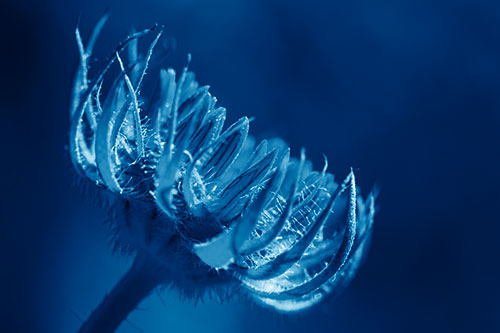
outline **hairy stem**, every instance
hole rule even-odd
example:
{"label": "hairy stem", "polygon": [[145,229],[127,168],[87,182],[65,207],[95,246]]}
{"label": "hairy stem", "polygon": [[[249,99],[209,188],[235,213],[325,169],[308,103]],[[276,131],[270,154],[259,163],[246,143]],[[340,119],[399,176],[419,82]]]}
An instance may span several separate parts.
{"label": "hairy stem", "polygon": [[138,304],[152,292],[156,286],[165,281],[166,273],[156,261],[155,259],[145,254],[138,254],[129,270],[118,283],[91,314],[81,327],[78,333],[101,333],[114,332],[133,310],[138,306]]}

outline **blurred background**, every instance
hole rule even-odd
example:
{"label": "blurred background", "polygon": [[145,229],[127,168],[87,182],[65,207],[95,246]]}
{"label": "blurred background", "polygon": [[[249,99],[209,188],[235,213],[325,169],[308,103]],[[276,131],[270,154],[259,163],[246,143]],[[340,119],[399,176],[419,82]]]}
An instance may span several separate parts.
{"label": "blurred background", "polygon": [[324,153],[329,158],[331,171],[342,178],[353,165],[357,170],[358,183],[367,193],[374,184],[381,188],[371,251],[348,290],[309,313],[288,317],[239,301],[221,305],[209,299],[202,304],[179,300],[176,290],[150,296],[120,328],[119,332],[467,332],[500,332],[500,240],[500,187],[500,2],[447,0],[369,1],[200,0],[74,1],[1,1],[1,32],[0,127],[2,187],[0,249],[2,263],[0,315],[2,332],[73,332],[126,270],[131,261],[111,254],[102,222],[106,215],[80,189],[67,154],[68,108],[73,73],[79,60],[73,33],[78,17],[84,37],[108,5],[112,15],[97,44],[96,55],[102,59],[135,27],[140,30],[156,22],[165,25],[166,36],[176,41],[176,50],[168,65],[180,70],[189,51],[193,56],[191,67],[201,84],[211,84],[211,91],[228,110],[229,122],[245,115],[256,117],[250,132],[266,137],[281,136],[289,143],[295,155],[303,145],[318,169]]}

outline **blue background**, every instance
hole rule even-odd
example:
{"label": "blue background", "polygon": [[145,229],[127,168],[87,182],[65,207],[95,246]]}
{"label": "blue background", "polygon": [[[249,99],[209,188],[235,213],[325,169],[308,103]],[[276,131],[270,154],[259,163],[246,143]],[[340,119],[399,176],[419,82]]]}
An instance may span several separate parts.
{"label": "blue background", "polygon": [[76,332],[80,322],[119,278],[131,261],[111,254],[102,222],[106,216],[78,186],[67,154],[68,108],[72,77],[78,60],[73,31],[80,12],[84,35],[109,3],[112,15],[95,49],[101,60],[134,26],[141,30],[155,22],[165,25],[167,35],[177,40],[177,49],[169,64],[179,69],[189,51],[194,56],[191,67],[202,84],[210,84],[213,93],[227,110],[231,122],[244,115],[255,116],[251,132],[267,137],[277,135],[286,139],[296,154],[303,145],[318,169],[324,152],[329,158],[332,172],[342,177],[351,165],[357,168],[358,183],[367,191],[376,183],[382,188],[370,256],[348,289],[340,296],[309,313],[289,318],[237,300],[221,306],[211,299],[195,306],[191,300],[180,301],[175,290],[151,296],[130,317],[130,323],[122,324],[121,332],[155,332],[500,332],[499,242],[500,162],[500,1],[365,1],[198,1],[61,1],[53,0],[32,2],[2,2],[1,36],[0,127],[2,185],[0,246],[1,260],[0,320],[3,332]]}

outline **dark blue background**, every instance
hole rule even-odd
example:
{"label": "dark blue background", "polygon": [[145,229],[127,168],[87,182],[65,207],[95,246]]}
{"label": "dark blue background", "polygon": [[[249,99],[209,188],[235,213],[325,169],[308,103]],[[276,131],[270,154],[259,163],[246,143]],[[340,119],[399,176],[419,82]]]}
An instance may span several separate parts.
{"label": "dark blue background", "polygon": [[[403,1],[200,1],[141,0],[137,1],[109,1],[112,16],[95,49],[102,59],[134,26],[142,30],[155,22],[166,25],[166,33],[177,40],[177,50],[170,63],[179,70],[188,51],[193,55],[192,68],[202,84],[210,84],[221,105],[227,106],[229,121],[244,115],[257,116],[251,131],[266,136],[280,135],[286,139],[296,153],[303,145],[318,168],[324,152],[329,158],[332,171],[342,177],[351,165],[357,168],[358,182],[367,192],[374,183],[382,187],[372,246],[368,259],[349,288],[342,295],[314,311],[290,318],[237,301],[221,306],[210,300],[196,307],[192,301],[179,301],[175,290],[148,298],[121,328],[121,332],[138,332],[132,324],[147,332],[489,332],[500,331],[499,245],[500,159],[500,1],[419,0]],[[73,332],[80,326],[77,317],[85,317],[122,274],[130,261],[111,255],[102,222],[106,215],[74,185],[76,178],[64,148],[67,142],[69,97],[72,77],[78,59],[73,32],[80,12],[82,29],[85,34],[107,5],[101,1],[2,2],[1,36],[0,129],[2,182],[0,247],[1,261],[1,332]]]}

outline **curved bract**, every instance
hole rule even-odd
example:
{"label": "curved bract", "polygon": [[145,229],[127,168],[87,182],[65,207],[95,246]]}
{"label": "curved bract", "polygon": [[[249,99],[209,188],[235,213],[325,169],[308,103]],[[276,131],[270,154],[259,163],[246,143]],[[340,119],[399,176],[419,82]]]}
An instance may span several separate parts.
{"label": "curved bract", "polygon": [[[303,149],[298,160],[290,156],[290,148],[280,139],[263,140],[258,145],[249,133],[249,119],[244,117],[225,128],[226,110],[218,105],[206,86],[200,86],[187,65],[177,77],[175,70],[161,67],[162,50],[157,50],[162,31],[156,26],[130,36],[115,49],[106,63],[92,81],[88,79],[89,68],[87,63],[98,35],[107,17],[102,17],[85,46],[77,28],[76,33],[81,59],[76,76],[71,109],[70,154],[76,169],[82,176],[115,194],[117,199],[126,202],[123,221],[117,228],[119,244],[135,252],[151,254],[166,266],[181,262],[185,259],[172,257],[190,253],[197,263],[185,265],[186,275],[196,276],[196,280],[203,284],[202,273],[228,272],[259,302],[285,312],[301,310],[319,302],[325,296],[343,288],[352,278],[366,250],[373,223],[375,194],[371,193],[365,201],[357,192],[354,172],[350,172],[339,185],[327,170],[327,162],[321,172],[313,171]],[[154,40],[143,55],[137,49],[137,39],[151,34]],[[117,68],[113,77],[110,70],[114,63]]]}

